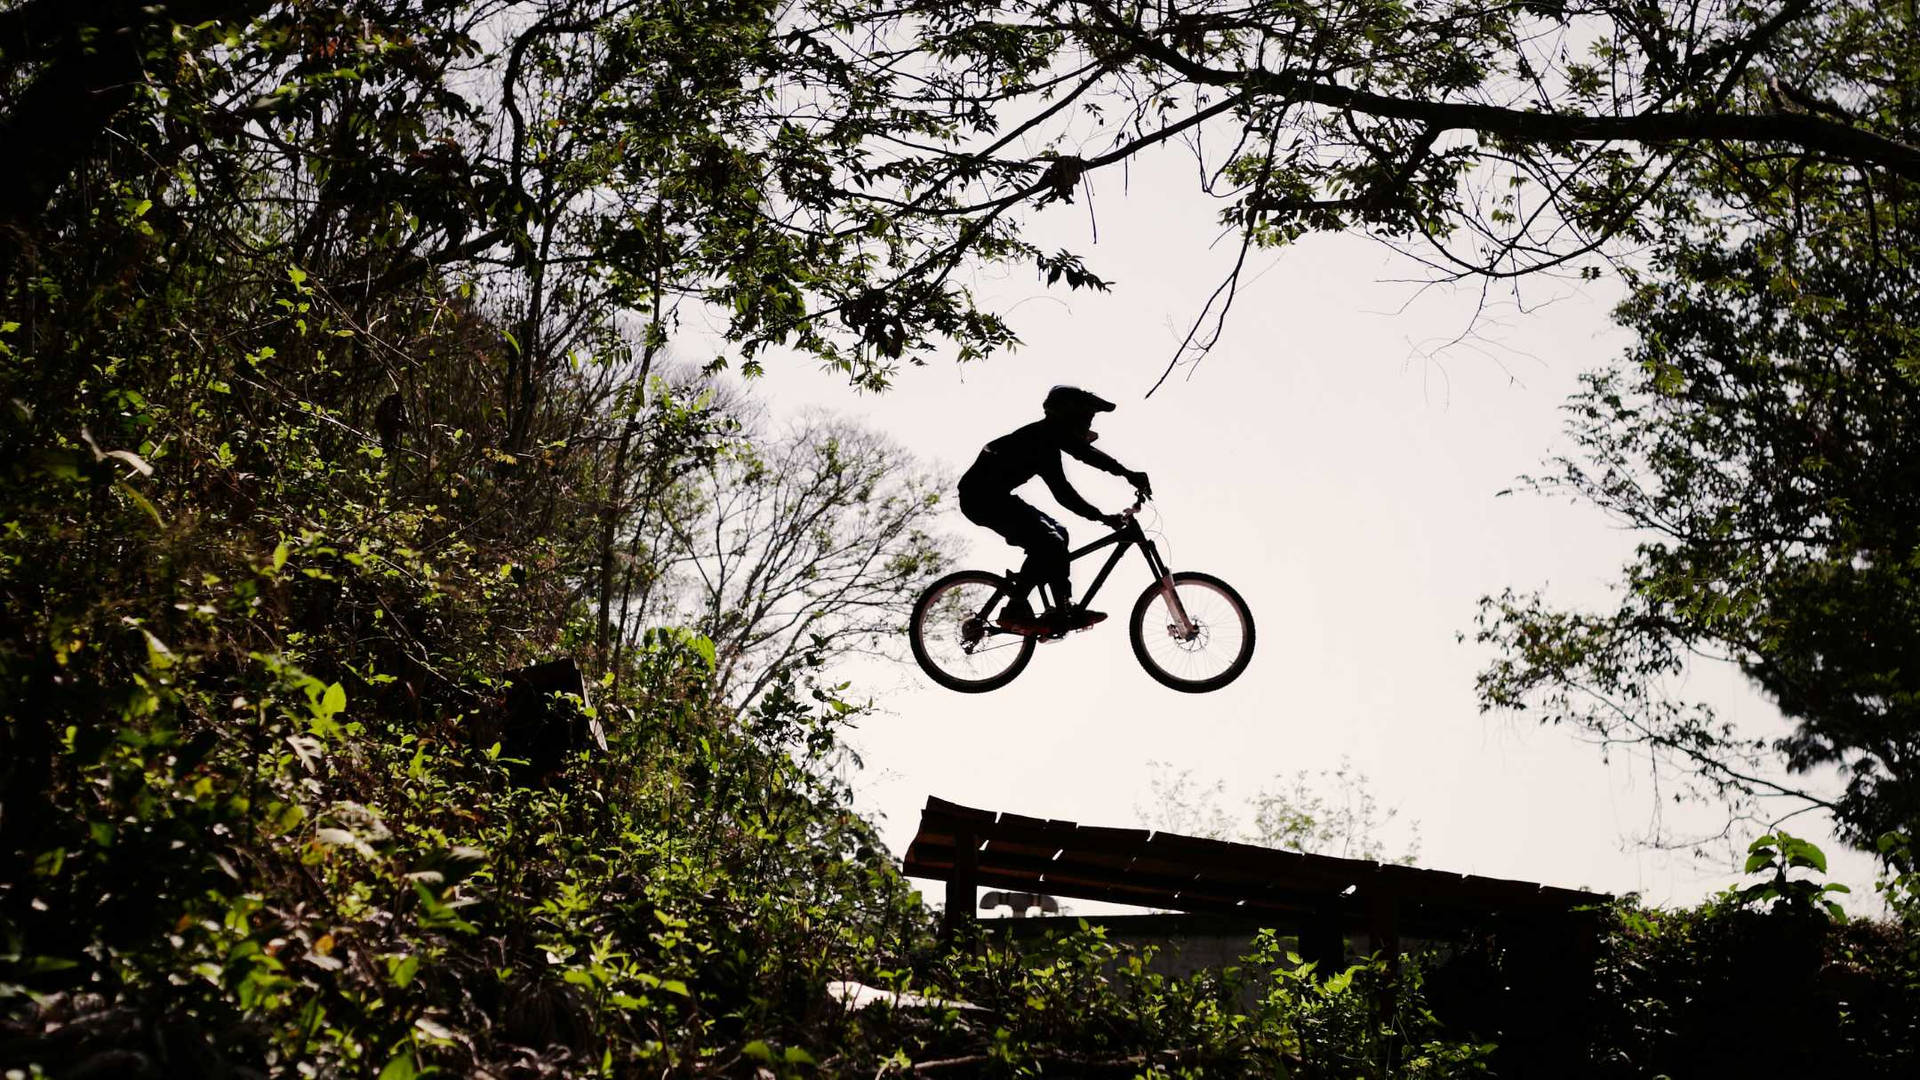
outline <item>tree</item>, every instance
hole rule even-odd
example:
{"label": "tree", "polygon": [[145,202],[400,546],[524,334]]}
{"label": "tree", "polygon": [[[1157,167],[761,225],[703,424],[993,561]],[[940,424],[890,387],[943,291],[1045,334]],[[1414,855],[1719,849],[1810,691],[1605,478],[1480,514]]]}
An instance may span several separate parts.
{"label": "tree", "polygon": [[718,692],[739,705],[753,701],[796,664],[815,669],[854,653],[895,655],[914,599],[951,561],[951,542],[934,530],[946,482],[884,436],[851,421],[818,413],[805,415],[771,438],[738,440],[640,509],[633,524],[636,549],[657,574],[621,614],[630,634],[647,619],[691,626],[715,643]]}
{"label": "tree", "polygon": [[[1667,186],[1677,172],[1729,152],[1803,163],[1843,163],[1883,181],[1920,179],[1920,152],[1894,115],[1857,105],[1877,93],[1913,32],[1911,8],[1793,0],[1774,6],[1597,2],[1308,4],[1292,0],[1198,0],[1178,4],[1089,0],[1014,0],[982,14],[974,3],[917,4],[900,11],[844,2],[833,8],[856,35],[811,29],[888,86],[901,102],[945,121],[941,141],[890,148],[892,159],[849,177],[848,197],[883,207],[897,219],[965,221],[961,235],[900,271],[899,281],[944,280],[968,246],[1012,244],[1014,212],[1091,193],[1090,178],[1167,143],[1187,143],[1199,159],[1203,190],[1222,201],[1221,222],[1242,237],[1240,257],[1182,346],[1202,351],[1216,337],[1250,246],[1280,246],[1310,231],[1357,229],[1405,246],[1444,275],[1506,277],[1565,267],[1592,274],[1616,237],[1644,243],[1653,222],[1685,212],[1688,197]],[[1049,280],[1102,285],[1076,258],[1064,253],[1039,260]]]}
{"label": "tree", "polygon": [[[626,304],[663,326],[670,296],[709,305],[749,368],[767,346],[794,345],[872,386],[948,341],[964,360],[1013,343],[1005,323],[976,306],[957,272],[977,262],[1029,263],[1052,284],[1106,287],[1072,252],[1043,252],[1023,238],[1018,212],[1074,199],[1094,175],[1166,144],[1189,142],[1242,254],[1186,342],[1202,351],[1217,333],[1249,246],[1283,244],[1309,231],[1359,229],[1414,249],[1441,273],[1505,276],[1580,266],[1678,210],[1667,183],[1700,159],[1731,150],[1853,165],[1881,179],[1920,177],[1920,152],[1889,115],[1860,107],[1912,31],[1908,9],[1799,0],[1779,4],[1374,2],[1017,0],[989,7],[949,0],[898,7],[861,0],[713,0],[668,6],[637,0],[335,2],[291,4],[89,5],[78,20],[52,0],[27,0],[0,13],[0,127],[23,163],[0,184],[0,280],[49,239],[92,162],[120,152],[159,166],[147,179],[167,207],[229,192],[214,176],[276,174],[298,257],[317,243],[378,239],[383,257],[341,265],[341,285],[374,292],[427,273],[512,277],[494,297],[517,327],[505,377],[510,434],[522,427],[531,370],[563,360],[574,335]],[[106,66],[88,52],[95,37],[114,43]],[[168,178],[173,164],[198,172],[192,186]]]}
{"label": "tree", "polygon": [[1381,808],[1366,774],[1344,757],[1337,767],[1273,777],[1274,787],[1262,787],[1245,801],[1242,813],[1229,812],[1218,804],[1226,792],[1223,781],[1205,787],[1194,782],[1191,769],[1174,773],[1166,763],[1154,762],[1150,785],[1151,805],[1135,809],[1149,826],[1157,830],[1330,856],[1413,865],[1420,851],[1419,825],[1411,822],[1404,850],[1395,854],[1382,834],[1399,816],[1399,808]]}
{"label": "tree", "polygon": [[[1850,161],[1725,157],[1685,173],[1677,190],[1698,193],[1694,211],[1661,236],[1618,316],[1639,338],[1616,365],[1591,375],[1570,406],[1569,432],[1578,451],[1531,485],[1591,503],[1648,537],[1624,570],[1614,611],[1563,611],[1540,595],[1511,592],[1484,601],[1478,637],[1500,653],[1479,681],[1484,706],[1530,710],[1608,745],[1644,746],[1703,790],[1732,798],[1737,813],[1775,822],[1800,809],[1830,810],[1852,842],[1872,849],[1881,833],[1920,829],[1920,365],[1920,218],[1910,177],[1879,175]],[[1794,726],[1779,739],[1756,739],[1671,689],[1690,664],[1717,660],[1735,663]],[[1911,53],[1858,59],[1862,87],[1841,109],[1909,142],[1920,133],[1913,105],[1920,78]],[[1910,5],[1882,25],[1912,28]],[[1838,770],[1838,795],[1811,773]]]}

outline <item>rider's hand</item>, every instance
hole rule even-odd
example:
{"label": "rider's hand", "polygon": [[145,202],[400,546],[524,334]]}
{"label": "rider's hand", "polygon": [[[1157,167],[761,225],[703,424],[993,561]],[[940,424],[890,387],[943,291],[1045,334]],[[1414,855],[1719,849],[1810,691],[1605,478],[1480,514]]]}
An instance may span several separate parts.
{"label": "rider's hand", "polygon": [[1105,525],[1116,530],[1124,528],[1130,519],[1124,514],[1111,514],[1103,516],[1102,520]]}
{"label": "rider's hand", "polygon": [[1147,474],[1139,471],[1126,473],[1124,478],[1139,492],[1148,497],[1152,496],[1150,480]]}

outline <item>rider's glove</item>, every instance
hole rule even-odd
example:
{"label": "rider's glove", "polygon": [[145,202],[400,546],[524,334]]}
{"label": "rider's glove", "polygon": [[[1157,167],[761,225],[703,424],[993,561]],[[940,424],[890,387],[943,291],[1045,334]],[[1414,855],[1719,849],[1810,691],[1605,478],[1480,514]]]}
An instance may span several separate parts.
{"label": "rider's glove", "polygon": [[1126,473],[1124,478],[1138,491],[1143,494],[1151,497],[1152,491],[1149,477],[1146,473],[1138,471]]}
{"label": "rider's glove", "polygon": [[1125,527],[1129,520],[1127,516],[1123,514],[1112,514],[1106,515],[1102,519],[1103,523],[1110,528],[1116,529],[1120,529]]}

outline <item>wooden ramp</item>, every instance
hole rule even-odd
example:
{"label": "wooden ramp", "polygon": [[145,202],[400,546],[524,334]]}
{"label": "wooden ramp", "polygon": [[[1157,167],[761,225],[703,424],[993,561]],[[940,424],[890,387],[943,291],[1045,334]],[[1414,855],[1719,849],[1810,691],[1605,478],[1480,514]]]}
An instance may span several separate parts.
{"label": "wooden ramp", "polygon": [[1498,929],[1555,938],[1562,947],[1591,934],[1584,913],[1611,898],[1602,894],[1525,882],[1294,852],[1147,830],[1110,828],[993,812],[930,797],[904,861],[905,874],[947,882],[945,926],[949,933],[972,916],[977,886],[989,886],[1186,912],[1237,916],[1296,934],[1306,959],[1328,961],[1322,970],[1336,967],[1346,933],[1367,933],[1374,950],[1397,954],[1402,933],[1427,939],[1455,939]]}

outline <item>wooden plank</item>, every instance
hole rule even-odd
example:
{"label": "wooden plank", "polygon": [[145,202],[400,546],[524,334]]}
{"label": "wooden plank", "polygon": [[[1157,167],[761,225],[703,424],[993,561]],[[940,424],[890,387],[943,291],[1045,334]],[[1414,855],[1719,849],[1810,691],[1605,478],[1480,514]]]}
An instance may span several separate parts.
{"label": "wooden plank", "polygon": [[[1071,892],[1059,889],[1055,883],[1049,882],[1041,889],[1055,895],[1063,895],[1081,899],[1159,908],[1166,908],[1172,905],[1158,902],[1158,895],[1136,891],[1122,887],[1091,884]],[[1298,917],[1291,913],[1266,910],[1253,910],[1246,906],[1234,903],[1213,901],[1202,898],[1189,898],[1184,905],[1174,910],[1249,918],[1270,918],[1275,927],[1291,927]],[[997,881],[988,883],[998,885]]]}
{"label": "wooden plank", "polygon": [[[1096,858],[1089,862],[1074,850],[1063,851],[1057,856],[1036,851],[1012,851],[989,842],[977,855],[978,869],[1017,874],[1026,882],[1045,881],[1043,889],[1067,896],[1082,896],[1085,888],[1098,886],[1122,888],[1135,895],[1152,899],[1137,901],[1155,906],[1180,908],[1184,897],[1204,897],[1217,902],[1242,902],[1287,909],[1332,903],[1339,898],[1339,889],[1288,889],[1280,882],[1220,882],[1178,867],[1155,871],[1135,865],[1120,870]],[[952,849],[934,849],[927,845],[914,851],[904,870],[915,876],[943,878],[952,872],[955,860]]]}
{"label": "wooden plank", "polygon": [[951,837],[933,838],[922,836],[915,839],[909,847],[903,859],[903,863],[909,866],[917,862],[932,860],[946,862],[950,862],[953,849],[953,841]]}
{"label": "wooden plank", "polygon": [[1290,852],[1157,834],[1141,858],[1190,866],[1197,872],[1218,876],[1221,880],[1282,880],[1296,887],[1341,889],[1368,878],[1376,868],[1376,864],[1340,859],[1327,859]]}
{"label": "wooden plank", "polygon": [[1298,871],[1338,876],[1366,875],[1380,865],[1372,861],[1347,859],[1168,833],[1156,833],[1152,845],[1156,851],[1177,852],[1184,857],[1205,860],[1211,864],[1281,866]]}
{"label": "wooden plank", "polygon": [[1064,853],[1058,858],[1045,855],[989,849],[981,853],[983,865],[1014,871],[1067,878],[1078,881],[1102,881],[1116,884],[1129,883],[1137,887],[1175,890],[1192,882],[1192,875],[1159,875],[1129,872],[1116,874],[1111,867],[1083,863],[1073,858],[1071,853]]}
{"label": "wooden plank", "polygon": [[1041,842],[1009,839],[1001,836],[994,836],[987,841],[987,849],[996,852],[1007,852],[1051,858],[1062,849],[1062,845],[1055,841],[1049,840]]}
{"label": "wooden plank", "polygon": [[996,812],[970,807],[944,800],[934,796],[929,796],[923,812],[923,817],[931,815],[978,822],[993,822],[997,817]]}
{"label": "wooden plank", "polygon": [[1020,819],[1012,821],[996,823],[989,835],[995,839],[1039,845],[1048,844],[1063,846],[1079,843],[1079,838],[1084,829],[1071,823],[1040,821],[1036,819]]}
{"label": "wooden plank", "polygon": [[1187,910],[1186,904],[1197,899],[1205,899],[1215,904],[1241,904],[1263,909],[1294,909],[1325,906],[1341,899],[1335,895],[1323,893],[1292,893],[1276,889],[1267,890],[1256,896],[1249,896],[1238,890],[1223,890],[1191,877],[1136,874],[1114,876],[1059,862],[1048,864],[1023,864],[1009,860],[992,864],[992,868],[1039,875],[1045,891],[1065,896],[1084,896],[1083,890],[1103,887],[1120,888],[1154,899],[1137,901],[1151,906]]}
{"label": "wooden plank", "polygon": [[1076,827],[1075,834],[1079,847],[1113,853],[1137,853],[1147,844],[1152,834],[1146,830],[1082,825]]}
{"label": "wooden plank", "polygon": [[1570,906],[1607,901],[1607,895],[1516,880],[1477,876],[1433,869],[1398,866],[1382,866],[1381,875],[1393,890],[1403,895],[1417,895],[1424,899],[1502,903],[1530,907],[1545,906]]}

